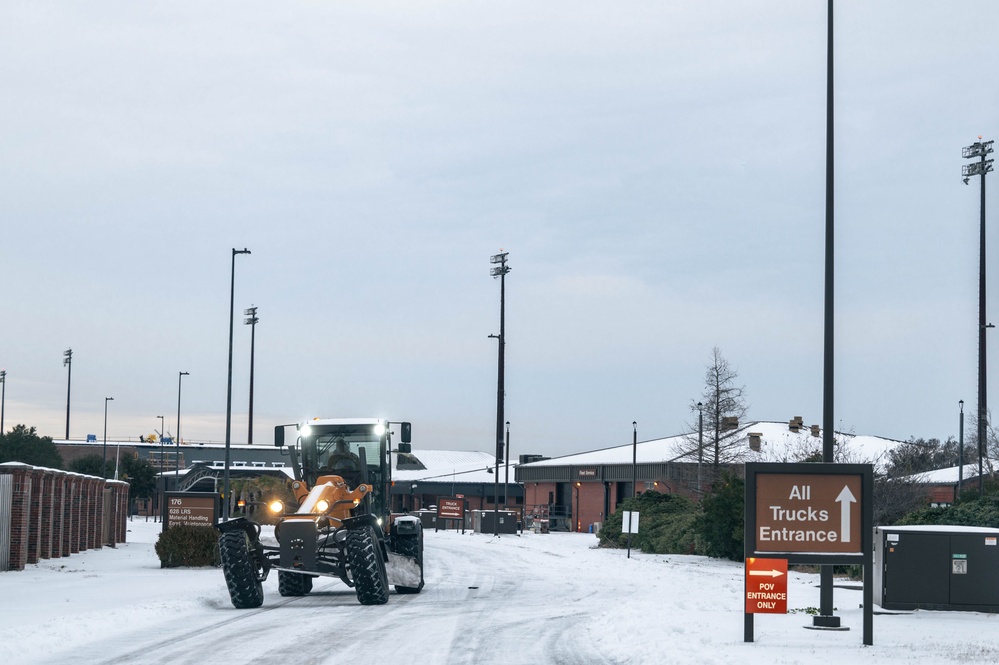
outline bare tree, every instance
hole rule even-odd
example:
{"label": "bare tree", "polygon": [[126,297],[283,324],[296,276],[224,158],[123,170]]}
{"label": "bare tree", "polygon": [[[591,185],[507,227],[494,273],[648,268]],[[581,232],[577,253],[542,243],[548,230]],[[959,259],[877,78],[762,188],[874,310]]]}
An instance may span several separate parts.
{"label": "bare tree", "polygon": [[698,419],[703,413],[703,437],[710,450],[710,458],[713,471],[717,471],[720,464],[740,461],[742,451],[738,427],[748,410],[744,397],[745,387],[736,384],[738,373],[723,356],[719,348],[712,348],[711,362],[706,366],[704,391],[698,404],[690,404],[695,418],[691,434],[685,437],[683,457],[696,456],[699,461],[703,456],[700,439],[702,431]]}

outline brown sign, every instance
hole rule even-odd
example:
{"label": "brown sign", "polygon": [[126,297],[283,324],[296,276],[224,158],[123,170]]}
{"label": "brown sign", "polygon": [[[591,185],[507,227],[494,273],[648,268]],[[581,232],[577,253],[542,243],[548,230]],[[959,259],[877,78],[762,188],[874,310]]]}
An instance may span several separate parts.
{"label": "brown sign", "polygon": [[597,478],[597,469],[578,469],[578,478]]}
{"label": "brown sign", "polygon": [[464,499],[460,498],[444,497],[438,497],[438,510],[437,514],[438,518],[447,519],[464,519]]}
{"label": "brown sign", "polygon": [[754,552],[838,553],[862,553],[862,476],[856,475],[765,473],[756,473],[755,538]]}
{"label": "brown sign", "polygon": [[212,493],[196,493],[172,492],[167,494],[166,528],[183,525],[188,526],[213,526],[218,518],[218,496]]}

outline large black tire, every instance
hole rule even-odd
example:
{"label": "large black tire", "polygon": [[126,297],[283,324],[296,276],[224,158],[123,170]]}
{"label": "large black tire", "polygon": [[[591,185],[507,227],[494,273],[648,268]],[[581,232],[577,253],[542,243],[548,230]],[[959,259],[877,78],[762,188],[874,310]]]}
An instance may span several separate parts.
{"label": "large black tire", "polygon": [[279,590],[280,596],[302,596],[306,595],[312,590],[313,580],[313,576],[283,571],[278,571]]}
{"label": "large black tire", "polygon": [[346,539],[346,552],[350,575],[354,584],[358,600],[363,605],[376,605],[388,603],[388,584],[384,561],[371,526],[348,531]]}
{"label": "large black tire", "polygon": [[418,594],[424,586],[423,563],[423,533],[421,528],[420,533],[415,536],[396,536],[394,544],[396,553],[403,556],[411,557],[415,559],[420,570],[420,581],[418,587],[410,587],[395,585],[396,592],[400,594]]}
{"label": "large black tire", "polygon": [[263,604],[263,587],[258,575],[257,565],[254,559],[248,534],[242,530],[235,530],[224,533],[219,541],[221,565],[233,606],[238,609],[255,608]]}

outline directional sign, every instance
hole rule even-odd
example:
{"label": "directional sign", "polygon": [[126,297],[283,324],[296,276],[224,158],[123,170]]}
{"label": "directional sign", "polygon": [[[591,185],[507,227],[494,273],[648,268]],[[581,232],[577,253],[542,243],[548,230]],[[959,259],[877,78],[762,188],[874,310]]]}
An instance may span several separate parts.
{"label": "directional sign", "polygon": [[862,495],[862,479],[861,475],[764,473],[756,473],[756,490],[754,552],[845,553],[862,553],[862,507],[859,502]]}
{"label": "directional sign", "polygon": [[756,558],[746,558],[746,592],[745,609],[746,613],[787,613],[787,575],[788,563],[787,559]]}

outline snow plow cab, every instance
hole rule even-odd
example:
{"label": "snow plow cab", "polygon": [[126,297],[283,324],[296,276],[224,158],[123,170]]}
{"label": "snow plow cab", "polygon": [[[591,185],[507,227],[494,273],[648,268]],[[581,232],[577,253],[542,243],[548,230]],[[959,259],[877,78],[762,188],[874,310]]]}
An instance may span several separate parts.
{"label": "snow plow cab", "polygon": [[[262,544],[259,524],[245,517],[219,523],[221,564],[233,605],[238,608],[259,607],[263,601],[262,583],[271,570],[277,570],[281,596],[301,596],[309,593],[316,577],[336,577],[355,590],[359,602],[364,605],[386,604],[391,584],[399,594],[419,593],[423,587],[423,535],[419,519],[411,516],[390,517],[391,462],[391,425],[399,425],[403,449],[411,443],[411,423],[392,423],[379,419],[317,419],[293,425],[282,425],[275,427],[275,445],[287,449],[295,475],[292,487],[297,505],[285,506],[278,500],[267,507],[279,515],[274,531],[277,546]],[[294,426],[298,434],[294,443],[285,446],[285,429]]]}

